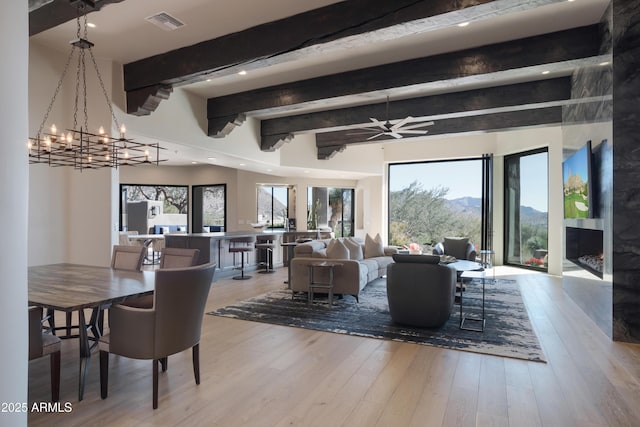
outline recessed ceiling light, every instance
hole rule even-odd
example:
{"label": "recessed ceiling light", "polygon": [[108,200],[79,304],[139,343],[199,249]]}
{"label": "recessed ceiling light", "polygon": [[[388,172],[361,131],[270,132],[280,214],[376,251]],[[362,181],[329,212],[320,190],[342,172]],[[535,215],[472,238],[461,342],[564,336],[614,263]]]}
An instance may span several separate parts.
{"label": "recessed ceiling light", "polygon": [[266,169],[267,172],[272,172],[272,169]]}
{"label": "recessed ceiling light", "polygon": [[309,170],[305,170],[304,173],[307,174],[309,173]]}
{"label": "recessed ceiling light", "polygon": [[198,163],[196,161],[192,161],[192,162],[190,163],[194,165]]}
{"label": "recessed ceiling light", "polygon": [[541,73],[544,75],[550,74],[550,71],[546,70]]}
{"label": "recessed ceiling light", "polygon": [[471,23],[469,22],[463,22],[458,24],[456,24],[460,27],[465,27],[469,25]]}
{"label": "recessed ceiling light", "polygon": [[247,75],[247,71],[246,70],[242,70],[238,72],[238,74],[243,76],[246,75]]}
{"label": "recessed ceiling light", "polygon": [[207,159],[211,161],[214,161],[218,159],[215,157],[208,157]]}
{"label": "recessed ceiling light", "polygon": [[210,82],[212,80],[210,79],[206,79],[206,82]]}
{"label": "recessed ceiling light", "polygon": [[239,166],[246,166],[246,164],[244,163],[240,163]]}
{"label": "recessed ceiling light", "polygon": [[605,62],[602,62],[598,65],[602,66],[605,66],[610,64],[610,62],[608,61],[603,61]]}
{"label": "recessed ceiling light", "polygon": [[89,22],[88,21],[87,26],[90,28],[96,28],[96,24]]}

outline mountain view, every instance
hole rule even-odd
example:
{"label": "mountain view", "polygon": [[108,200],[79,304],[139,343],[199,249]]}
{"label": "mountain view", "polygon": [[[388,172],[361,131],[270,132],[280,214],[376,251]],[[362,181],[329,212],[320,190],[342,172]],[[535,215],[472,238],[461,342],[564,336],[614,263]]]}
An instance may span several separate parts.
{"label": "mountain view", "polygon": [[[446,206],[450,209],[457,212],[473,214],[474,215],[481,215],[481,198],[467,197],[460,198],[448,200],[446,200]],[[534,208],[526,206],[522,206],[520,211],[521,217],[521,222],[523,223],[542,226],[546,226],[547,222],[548,213],[539,211]]]}

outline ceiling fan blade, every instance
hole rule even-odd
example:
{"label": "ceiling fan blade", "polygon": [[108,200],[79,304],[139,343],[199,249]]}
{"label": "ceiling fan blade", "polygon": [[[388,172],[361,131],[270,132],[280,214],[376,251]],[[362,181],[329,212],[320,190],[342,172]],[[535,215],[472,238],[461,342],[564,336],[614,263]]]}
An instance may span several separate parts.
{"label": "ceiling fan blade", "polygon": [[430,126],[434,125],[434,122],[433,121],[429,121],[429,122],[418,123],[409,125],[408,126],[404,126],[403,129],[404,130],[416,129],[422,127]]}
{"label": "ceiling fan blade", "polygon": [[385,133],[397,139],[401,139],[403,138],[401,134],[392,131],[392,132]]}
{"label": "ceiling fan blade", "polygon": [[407,117],[403,119],[399,122],[391,126],[391,130],[397,130],[402,127],[409,121],[413,118],[411,116],[407,116]]}
{"label": "ceiling fan blade", "polygon": [[379,137],[385,134],[383,133],[379,133],[377,134],[372,136],[368,138],[367,139],[367,140],[371,140]]}
{"label": "ceiling fan blade", "polygon": [[402,129],[395,131],[398,133],[403,134],[422,135],[426,134],[429,132],[426,130],[411,130]]}

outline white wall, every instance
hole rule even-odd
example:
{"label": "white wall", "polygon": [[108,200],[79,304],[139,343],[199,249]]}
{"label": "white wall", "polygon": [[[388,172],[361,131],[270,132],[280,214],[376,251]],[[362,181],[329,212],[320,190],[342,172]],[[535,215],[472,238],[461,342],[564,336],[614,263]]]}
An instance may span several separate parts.
{"label": "white wall", "polygon": [[[3,239],[5,243],[0,249],[0,292],[2,296],[0,300],[0,341],[4,344],[0,350],[0,403],[26,403],[28,396],[28,370],[27,289],[27,261],[28,165],[26,147],[28,132],[27,114],[28,72],[28,27],[26,2],[14,1],[0,3],[0,26],[5,34],[0,40],[0,53],[3,63],[0,73],[0,92],[3,96],[0,102],[0,121],[3,131],[3,141],[0,145],[0,156],[4,160],[0,172],[0,194],[2,201],[0,212],[0,222],[3,226]],[[27,412],[4,412],[0,413],[0,426],[27,426]]]}

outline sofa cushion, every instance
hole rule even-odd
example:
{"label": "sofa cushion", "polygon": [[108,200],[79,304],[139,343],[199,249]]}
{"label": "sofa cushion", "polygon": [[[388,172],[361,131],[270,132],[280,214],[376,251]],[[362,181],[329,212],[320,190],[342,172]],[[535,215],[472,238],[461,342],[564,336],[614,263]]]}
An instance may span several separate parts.
{"label": "sofa cushion", "polygon": [[350,255],[350,259],[357,260],[361,260],[364,258],[362,245],[353,238],[347,238],[343,240],[345,246],[349,249]]}
{"label": "sofa cushion", "polygon": [[422,255],[402,254],[397,253],[392,255],[393,261],[400,263],[415,263],[438,264],[440,261],[440,256],[434,255]]}
{"label": "sofa cushion", "polygon": [[332,259],[350,259],[350,254],[349,250],[345,244],[341,240],[335,239],[331,241],[326,249],[327,258]]}
{"label": "sofa cushion", "polygon": [[365,238],[364,254],[364,258],[371,258],[385,255],[382,240],[379,234],[376,234],[376,238],[372,238],[368,233]]}
{"label": "sofa cushion", "polygon": [[445,254],[453,256],[459,259],[466,259],[467,246],[469,239],[467,238],[457,238],[445,237],[443,245]]}

